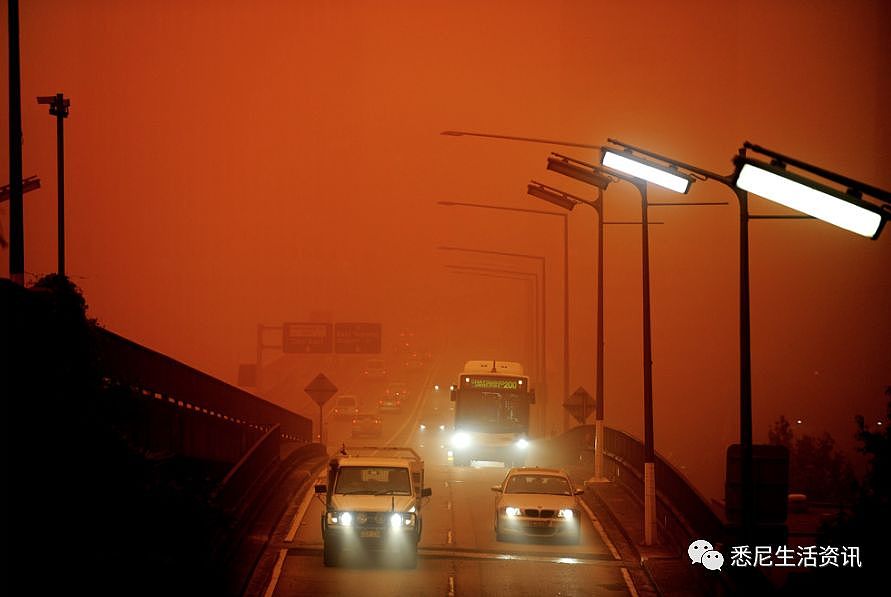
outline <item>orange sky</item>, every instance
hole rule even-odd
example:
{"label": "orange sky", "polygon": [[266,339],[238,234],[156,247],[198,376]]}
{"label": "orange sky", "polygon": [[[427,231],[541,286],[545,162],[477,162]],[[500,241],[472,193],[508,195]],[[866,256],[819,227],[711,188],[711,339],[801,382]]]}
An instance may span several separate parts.
{"label": "orange sky", "polygon": [[[562,227],[559,218],[436,206],[441,199],[549,210],[524,192],[530,177],[588,197],[592,191],[545,169],[548,146],[439,136],[440,130],[459,129],[600,143],[612,136],[719,172],[730,172],[730,158],[745,139],[889,190],[891,176],[891,5],[881,0],[610,2],[256,2],[28,1],[21,5],[24,175],[39,174],[43,188],[25,196],[26,271],[37,276],[55,269],[55,122],[33,98],[63,91],[72,101],[66,126],[67,270],[86,295],[93,316],[111,329],[233,383],[238,364],[255,358],[255,324],[307,319],[311,312],[329,312],[336,320],[381,321],[386,331],[410,326],[472,359],[524,347],[515,358],[527,358],[532,295],[528,282],[447,274],[446,264],[538,271],[533,259],[444,254],[436,246],[456,245],[546,257],[550,386],[559,389],[562,339]],[[816,222],[758,221],[750,229],[755,438],[763,441],[767,426],[780,415],[804,419],[806,432],[830,431],[848,447],[856,412],[874,419],[884,412],[883,388],[891,382],[891,232],[872,242]],[[700,181],[689,194],[690,201],[724,200],[727,207],[651,209],[651,217],[664,222],[651,233],[656,446],[710,494],[719,495],[724,447],[737,439],[737,208],[728,189]],[[607,424],[641,434],[640,239],[637,227],[613,227],[606,232]],[[594,215],[582,206],[570,215],[572,386],[593,389]],[[634,189],[615,184],[606,198],[609,219],[640,217]],[[7,47],[2,47],[2,139],[7,139]],[[595,152],[553,148],[595,162]],[[752,198],[752,213],[772,210],[763,199]],[[1,252],[0,274],[8,276],[8,252]],[[8,233],[8,204],[1,207],[3,230]],[[654,189],[652,200],[678,199]],[[703,449],[722,456],[703,460]]]}

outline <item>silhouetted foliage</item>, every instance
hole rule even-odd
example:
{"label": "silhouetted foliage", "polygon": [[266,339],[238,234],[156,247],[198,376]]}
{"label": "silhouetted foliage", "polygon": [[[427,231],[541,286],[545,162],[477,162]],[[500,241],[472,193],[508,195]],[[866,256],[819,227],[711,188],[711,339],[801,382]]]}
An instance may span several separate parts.
{"label": "silhouetted foliage", "polygon": [[891,422],[891,385],[884,391],[887,402],[886,419],[876,432],[870,429],[862,415],[855,416],[855,420],[858,430],[855,437],[861,443],[857,450],[868,457],[867,470],[859,489],[850,515],[844,514],[823,528],[826,540],[834,540],[867,543],[873,548],[888,552],[887,544],[891,531],[891,479],[889,479],[889,466],[891,455],[891,438],[889,438],[888,426]]}
{"label": "silhouetted foliage", "polygon": [[862,481],[858,486],[852,506],[844,510],[821,526],[818,541],[820,545],[838,547],[846,546],[859,547],[862,566],[851,568],[819,568],[799,577],[793,585],[787,587],[783,594],[842,594],[852,592],[876,593],[883,592],[878,588],[887,584],[886,564],[891,553],[888,543],[891,532],[891,485],[889,481],[889,458],[891,447],[887,428],[891,421],[891,386],[884,391],[887,402],[886,419],[877,431],[873,431],[866,424],[863,416],[856,416],[858,451],[868,456],[867,470]]}
{"label": "silhouetted foliage", "polygon": [[[11,573],[21,578],[39,575],[43,594],[77,593],[79,588],[90,594],[220,594],[225,591],[216,584],[215,542],[229,521],[208,500],[210,490],[223,474],[218,465],[187,459],[173,454],[152,452],[132,441],[117,424],[115,405],[130,397],[130,388],[110,387],[103,379],[95,343],[96,323],[86,317],[87,304],[79,289],[64,276],[52,275],[41,279],[29,290],[2,288],[11,319],[10,343],[18,361],[2,427],[11,454],[5,484],[11,489],[8,513],[9,541],[13,556],[7,564]],[[64,546],[52,556],[50,576],[32,567],[44,559],[37,555],[48,546]]]}
{"label": "silhouetted foliage", "polygon": [[789,452],[789,492],[804,493],[812,500],[824,501],[831,500],[850,500],[857,485],[850,462],[844,455],[835,449],[835,441],[827,431],[817,437],[806,435],[796,438],[789,421],[782,415],[768,431],[769,444],[785,446]]}

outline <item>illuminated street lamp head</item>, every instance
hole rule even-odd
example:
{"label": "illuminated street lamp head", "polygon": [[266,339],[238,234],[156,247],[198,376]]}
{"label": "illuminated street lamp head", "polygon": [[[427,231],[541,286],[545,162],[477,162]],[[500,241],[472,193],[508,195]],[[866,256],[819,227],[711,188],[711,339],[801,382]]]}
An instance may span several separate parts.
{"label": "illuminated street lamp head", "polygon": [[531,181],[527,186],[527,193],[532,196],[542,199],[552,204],[567,210],[571,211],[577,203],[585,201],[582,199],[549,186],[535,181]]}
{"label": "illuminated street lamp head", "polygon": [[608,139],[609,142],[620,146],[622,148],[601,147],[601,163],[605,166],[679,193],[686,194],[694,178],[688,175],[678,172],[676,168],[670,165],[665,166],[637,156],[631,148],[613,139]]}
{"label": "illuminated street lamp head", "polygon": [[[880,207],[861,199],[864,191],[881,198],[891,197],[889,193],[826,171],[747,143],[735,159],[736,169],[733,182],[739,188],[860,235],[874,239],[878,237],[888,215]],[[815,173],[824,178],[841,182],[849,186],[846,193],[786,169],[787,164]],[[752,158],[744,154],[747,149],[772,157],[770,163]]]}

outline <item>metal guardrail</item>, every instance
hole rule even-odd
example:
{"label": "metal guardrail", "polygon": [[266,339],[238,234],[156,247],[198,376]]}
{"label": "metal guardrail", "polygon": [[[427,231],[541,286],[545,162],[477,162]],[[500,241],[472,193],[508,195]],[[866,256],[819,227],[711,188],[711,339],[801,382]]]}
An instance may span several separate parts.
{"label": "metal guardrail", "polygon": [[274,425],[260,439],[256,441],[230,470],[211,494],[211,499],[226,511],[236,507],[254,484],[264,476],[271,466],[278,463],[280,452],[280,432],[279,425]]}
{"label": "metal guardrail", "polygon": [[[723,541],[727,535],[724,522],[686,477],[656,453],[655,470],[657,498],[657,519],[662,535],[684,554],[692,539],[705,538],[715,542]],[[629,434],[609,427],[604,427],[604,474],[613,481],[621,485],[642,505],[644,492],[643,474],[644,462],[644,446],[638,439]],[[582,425],[571,429],[560,437],[550,440],[550,458],[568,457],[573,460],[585,458],[590,459],[592,455],[595,428],[591,425]]]}
{"label": "metal guardrail", "polygon": [[310,420],[233,386],[162,354],[142,346],[112,332],[97,328],[97,341],[103,373],[110,382],[129,387],[147,396],[168,402],[191,411],[238,424],[264,433],[275,425],[279,426],[281,440],[308,443],[312,441],[312,424]]}
{"label": "metal guardrail", "polygon": [[[693,486],[685,476],[657,454],[654,465],[657,495],[657,519],[663,533],[670,542],[684,553],[691,540],[705,537],[713,541],[724,541],[726,534],[726,528],[719,515],[709,506],[708,502]],[[644,446],[639,440],[628,434],[612,428],[604,427],[604,453],[608,459],[606,475],[623,486],[643,502],[643,480]]]}

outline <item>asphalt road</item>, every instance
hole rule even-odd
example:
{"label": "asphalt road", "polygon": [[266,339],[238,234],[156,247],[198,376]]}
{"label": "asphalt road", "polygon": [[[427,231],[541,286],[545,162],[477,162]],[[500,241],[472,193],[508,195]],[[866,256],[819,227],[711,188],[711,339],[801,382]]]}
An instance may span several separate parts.
{"label": "asphalt road", "polygon": [[[448,442],[451,407],[447,385],[438,391],[433,390],[434,373],[419,371],[402,375],[415,392],[400,413],[383,413],[384,429],[380,438],[350,439],[351,421],[328,421],[329,451],[334,452],[340,444],[412,446],[425,460],[426,485],[434,490],[423,506],[423,528],[417,568],[405,570],[385,561],[353,562],[338,568],[326,568],[322,562],[321,501],[309,495],[298,496],[269,547],[278,554],[275,570],[264,594],[270,595],[548,595],[635,594],[627,567],[591,517],[582,516],[582,536],[579,545],[556,544],[543,540],[532,542],[496,542],[493,526],[495,495],[490,486],[500,483],[507,470],[500,466],[452,467],[448,460]],[[386,384],[378,380],[349,389],[365,402],[364,411],[371,411]]]}

